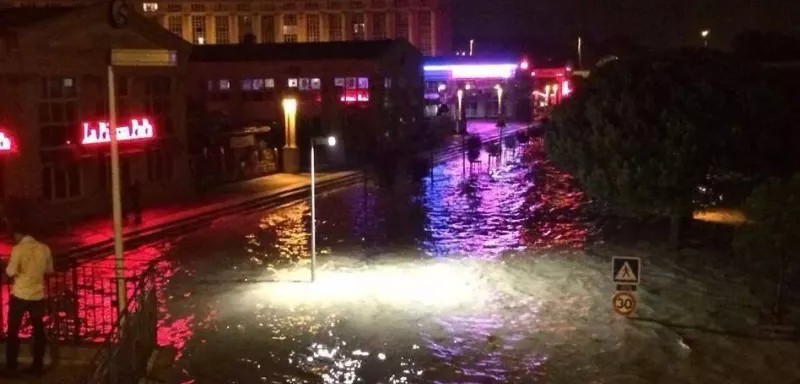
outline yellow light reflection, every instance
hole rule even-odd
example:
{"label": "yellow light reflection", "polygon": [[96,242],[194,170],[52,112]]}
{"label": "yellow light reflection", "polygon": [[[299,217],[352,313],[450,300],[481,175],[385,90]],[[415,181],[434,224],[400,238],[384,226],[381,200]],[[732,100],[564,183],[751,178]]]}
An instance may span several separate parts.
{"label": "yellow light reflection", "polygon": [[712,208],[695,211],[692,216],[695,220],[714,223],[730,225],[740,225],[746,223],[746,218],[743,212],[739,209],[727,208],[720,208]]}

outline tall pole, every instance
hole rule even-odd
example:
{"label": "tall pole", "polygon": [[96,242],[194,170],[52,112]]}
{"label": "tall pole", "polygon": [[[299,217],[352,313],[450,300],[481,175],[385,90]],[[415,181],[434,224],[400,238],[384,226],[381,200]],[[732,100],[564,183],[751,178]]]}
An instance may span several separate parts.
{"label": "tall pole", "polygon": [[474,39],[470,39],[469,46],[469,56],[473,56],[474,48]]}
{"label": "tall pole", "polygon": [[578,63],[579,69],[583,70],[582,63],[582,38],[578,36],[577,45]]}
{"label": "tall pole", "polygon": [[126,286],[124,276],[124,268],[122,230],[122,210],[121,197],[120,174],[119,155],[117,134],[116,97],[114,72],[113,65],[108,65],[108,91],[110,146],[111,179],[112,195],[112,221],[114,236],[115,271],[115,275],[117,282],[118,310],[121,315],[127,306]]}
{"label": "tall pole", "polygon": [[311,166],[311,225],[312,229],[311,238],[311,282],[315,282],[316,256],[316,215],[315,192],[315,158],[314,141],[312,137],[311,144],[310,158]]}

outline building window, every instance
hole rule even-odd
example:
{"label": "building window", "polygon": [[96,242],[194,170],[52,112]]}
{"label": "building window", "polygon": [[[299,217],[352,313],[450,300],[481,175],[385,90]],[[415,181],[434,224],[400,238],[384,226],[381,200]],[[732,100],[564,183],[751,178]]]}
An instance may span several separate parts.
{"label": "building window", "polygon": [[144,110],[148,117],[154,120],[157,128],[166,133],[170,134],[174,132],[174,126],[175,116],[172,101],[173,83],[171,78],[167,76],[150,76],[145,78],[144,101]]}
{"label": "building window", "polygon": [[241,81],[241,87],[243,100],[248,101],[258,101],[271,100],[275,98],[273,93],[274,85],[274,79],[245,79]]}
{"label": "building window", "polygon": [[41,189],[43,198],[48,201],[64,200],[81,196],[82,192],[82,178],[80,165],[73,163],[71,164],[46,164],[42,169]]}
{"label": "building window", "polygon": [[244,3],[240,4],[238,4],[236,8],[238,12],[247,12],[251,11],[251,9],[250,4]]}
{"label": "building window", "polygon": [[365,26],[365,19],[363,13],[357,13],[352,15],[351,24],[351,32],[354,40],[364,40],[366,31]]}
{"label": "building window", "polygon": [[373,26],[372,31],[373,35],[373,39],[378,40],[383,40],[387,38],[386,17],[386,13],[374,13],[373,16]]}
{"label": "building window", "polygon": [[407,13],[403,12],[398,12],[395,16],[395,25],[396,37],[402,39],[409,40],[409,18]]}
{"label": "building window", "polygon": [[142,3],[143,10],[145,13],[150,12],[156,12],[158,9],[158,4],[156,3]]}
{"label": "building window", "polygon": [[230,44],[230,37],[229,30],[230,32],[229,23],[229,16],[215,16],[215,32],[216,44]]}
{"label": "building window", "polygon": [[314,90],[320,90],[321,88],[321,79],[317,78],[312,78],[310,84],[311,89]]}
{"label": "building window", "polygon": [[359,77],[357,81],[358,89],[369,89],[369,79],[365,77]]}
{"label": "building window", "polygon": [[298,79],[296,78],[289,78],[287,82],[288,87],[290,88],[294,88],[298,87]]}
{"label": "building window", "polygon": [[387,77],[387,78],[384,79],[384,86],[387,90],[388,89],[392,88],[392,79]]}
{"label": "building window", "polygon": [[283,24],[282,31],[286,41],[286,36],[294,36],[294,41],[296,41],[297,29],[297,14],[287,14],[283,16]]}
{"label": "building window", "polygon": [[275,17],[272,15],[265,15],[261,17],[261,31],[262,43],[275,43]]}
{"label": "building window", "polygon": [[329,14],[329,41],[341,41],[342,39],[342,14]]}
{"label": "building window", "polygon": [[335,77],[334,82],[335,87],[344,87],[345,85],[345,79],[343,78],[336,78]]}
{"label": "building window", "polygon": [[161,150],[147,151],[147,176],[149,181],[152,182],[167,181],[172,179],[173,175],[173,157],[168,153]]}
{"label": "building window", "polygon": [[253,22],[252,17],[248,16],[238,16],[237,19],[238,32],[240,37],[240,41],[244,41],[244,36],[249,34],[253,34]]}
{"label": "building window", "polygon": [[310,90],[310,79],[306,78],[300,78],[299,81],[299,90]]}
{"label": "building window", "polygon": [[348,89],[357,89],[357,78],[351,77],[349,77],[345,79],[345,88]]}
{"label": "building window", "polygon": [[432,55],[433,51],[432,42],[432,26],[431,11],[420,11],[418,15],[418,22],[419,40],[418,38],[419,47],[423,54],[428,56]]}
{"label": "building window", "polygon": [[182,10],[181,4],[168,4],[167,7],[167,11],[170,12],[181,12]]}
{"label": "building window", "polygon": [[312,42],[316,42],[320,41],[320,22],[319,15],[313,14],[315,15],[306,15],[307,41]]}
{"label": "building window", "polygon": [[77,119],[77,87],[74,78],[44,77],[41,82],[40,98],[38,116],[39,126],[41,130],[40,137],[40,143],[42,148],[58,147],[70,144],[72,139],[76,138],[79,125]]}
{"label": "building window", "polygon": [[190,8],[192,12],[205,12],[205,8],[204,4],[191,4]]}
{"label": "building window", "polygon": [[207,95],[208,100],[212,102],[225,101],[230,100],[230,81],[226,79],[221,79],[219,80],[211,80],[207,81],[206,89]]}
{"label": "building window", "polygon": [[284,37],[284,42],[289,43],[294,43],[298,41],[297,35],[295,34],[285,34]]}
{"label": "building window", "polygon": [[182,16],[178,15],[169,15],[167,18],[167,29],[171,32],[178,36],[183,37],[183,23]]}
{"label": "building window", "polygon": [[205,16],[199,15],[194,15],[191,17],[192,35],[192,42],[198,44],[205,44]]}
{"label": "building window", "polygon": [[227,12],[228,10],[228,8],[226,4],[215,4],[213,8],[214,11],[217,12]]}

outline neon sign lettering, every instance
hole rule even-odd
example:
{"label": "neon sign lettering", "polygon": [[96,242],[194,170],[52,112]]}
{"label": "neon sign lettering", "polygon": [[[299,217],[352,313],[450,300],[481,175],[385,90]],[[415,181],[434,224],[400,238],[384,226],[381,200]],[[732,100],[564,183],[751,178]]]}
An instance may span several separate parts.
{"label": "neon sign lettering", "polygon": [[16,149],[14,142],[10,136],[5,134],[5,132],[0,131],[0,152],[8,152],[15,151]]}
{"label": "neon sign lettering", "polygon": [[340,101],[346,103],[365,102],[369,102],[369,95],[368,91],[364,90],[360,90],[352,91],[348,90],[340,97]]}
{"label": "neon sign lettering", "polygon": [[[153,138],[154,136],[154,129],[148,119],[132,119],[129,125],[117,127],[116,129],[117,141],[130,141]],[[98,128],[91,128],[90,123],[83,123],[83,135],[82,144],[110,143],[111,139],[111,134],[108,122],[98,122]]]}

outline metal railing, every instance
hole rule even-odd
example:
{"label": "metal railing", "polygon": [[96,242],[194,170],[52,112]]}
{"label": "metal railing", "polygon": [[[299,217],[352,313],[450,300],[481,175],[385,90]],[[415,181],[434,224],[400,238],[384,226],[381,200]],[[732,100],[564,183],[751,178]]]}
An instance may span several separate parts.
{"label": "metal railing", "polygon": [[158,313],[156,291],[156,275],[154,267],[149,267],[136,277],[127,306],[117,321],[106,335],[104,343],[90,365],[91,369],[87,376],[85,382],[91,384],[117,384],[138,383],[141,378],[145,376],[149,359],[151,355],[157,346],[157,335]]}
{"label": "metal railing", "polygon": [[[46,307],[44,321],[48,339],[53,342],[76,344],[87,343],[104,343],[118,321],[118,310],[116,300],[117,285],[112,262],[98,262],[80,265],[75,261],[70,267],[47,276],[45,280],[45,303]],[[10,281],[4,276],[0,276],[0,338],[6,338],[8,322],[8,302],[11,292]],[[140,280],[148,274],[149,267],[144,267],[126,269],[125,278],[128,291],[132,293]],[[21,326],[20,337],[27,338],[32,334],[29,319]]]}

